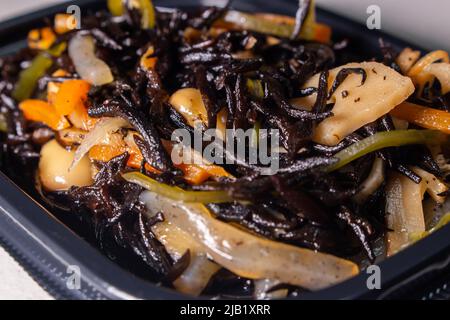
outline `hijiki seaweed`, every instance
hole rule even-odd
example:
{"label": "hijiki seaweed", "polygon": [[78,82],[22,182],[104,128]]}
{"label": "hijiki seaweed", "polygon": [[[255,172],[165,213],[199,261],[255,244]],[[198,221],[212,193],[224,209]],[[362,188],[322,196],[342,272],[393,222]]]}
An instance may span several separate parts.
{"label": "hijiki seaweed", "polygon": [[[60,86],[68,81],[85,80],[67,49],[57,53],[28,47],[15,54],[0,59],[0,111],[5,127],[1,135],[1,164],[4,171],[24,185],[34,185],[42,146],[54,139],[65,148],[74,152],[94,125],[103,119],[119,117],[127,121],[129,125],[107,132],[111,141],[120,140],[120,147],[100,146],[104,156],[107,149],[113,153],[107,159],[93,156],[93,149],[88,155],[94,174],[91,183],[59,190],[50,190],[43,184],[42,195],[71,209],[69,214],[88,217],[100,247],[106,251],[113,244],[131,252],[148,266],[162,285],[177,287],[177,280],[203,252],[210,263],[213,258],[202,250],[196,257],[191,247],[180,255],[174,254],[155,230],[158,224],[171,223],[164,212],[156,212],[150,218],[141,197],[144,187],[123,179],[123,174],[138,171],[156,183],[195,192],[206,192],[231,197],[232,202],[203,203],[213,218],[249,233],[257,238],[328,254],[355,262],[361,269],[383,257],[385,248],[375,245],[396,226],[387,223],[386,182],[391,171],[418,185],[426,179],[416,167],[427,172],[444,184],[446,180],[446,161],[436,156],[447,153],[445,145],[440,151],[428,148],[423,142],[393,143],[392,147],[370,150],[338,170],[330,170],[350,147],[401,129],[401,116],[392,117],[388,110],[379,117],[363,124],[334,144],[317,143],[315,130],[335,116],[335,103],[347,100],[363,108],[366,102],[346,88],[351,80],[359,89],[369,86],[380,69],[369,70],[363,66],[349,66],[333,71],[342,62],[346,52],[351,52],[351,43],[326,41],[306,35],[313,1],[300,1],[300,8],[286,36],[261,32],[254,28],[242,28],[226,19],[233,12],[229,6],[155,11],[153,27],[143,27],[143,19],[148,12],[120,0],[121,16],[116,16],[105,10],[84,14],[80,29],[59,33],[49,26],[57,36],[52,48],[60,44],[71,44],[75,37],[92,40],[96,57],[108,65],[114,80],[102,85],[91,85],[83,100],[84,117],[94,124],[81,130],[72,112],[54,120],[58,130],[45,120],[30,117],[31,111],[24,107],[27,101],[45,98],[50,86]],[[193,136],[193,129],[185,115],[173,106],[171,96],[179,89],[196,88],[206,112],[202,130],[215,127],[225,113],[224,129],[278,129],[280,133],[280,170],[272,176],[260,175],[261,168],[242,159],[220,167],[221,174],[213,174],[199,183],[191,183],[184,168],[172,164],[168,142],[174,129],[187,129]],[[252,296],[255,279],[218,267],[202,291],[205,295]],[[442,83],[428,79],[427,86],[404,99],[428,109],[448,112],[450,108],[449,92],[441,92]],[[24,85],[23,70],[32,65],[39,53],[51,60],[29,97],[17,99],[18,82]],[[382,65],[393,70],[403,78],[409,75],[398,64],[399,53],[381,41]],[[287,283],[279,283],[272,288],[273,292],[297,295],[309,289]],[[385,172],[372,191],[367,185],[379,161]],[[420,121],[408,120],[410,129],[423,128]],[[310,86],[308,81],[316,75],[318,85]],[[73,128],[79,136],[72,142]],[[266,23],[278,23],[272,16]],[[360,195],[361,190],[371,190],[369,194]],[[420,81],[412,79],[417,88]],[[53,108],[48,95],[49,108]]]}

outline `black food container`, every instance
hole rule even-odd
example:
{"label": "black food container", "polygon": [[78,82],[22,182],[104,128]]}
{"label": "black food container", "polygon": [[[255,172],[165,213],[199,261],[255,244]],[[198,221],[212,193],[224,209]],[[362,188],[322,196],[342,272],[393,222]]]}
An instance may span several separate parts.
{"label": "black food container", "polygon": [[[30,186],[21,188],[4,173],[0,171],[0,244],[4,246],[44,288],[57,298],[80,299],[190,299],[188,297],[169,289],[157,285],[138,276],[139,272],[132,272],[133,266],[121,266],[104,255],[93,245],[88,234],[78,220],[63,213],[47,209],[45,204]],[[450,299],[450,224],[430,236],[380,263],[381,289],[369,289],[367,284],[372,274],[364,271],[356,277],[333,287],[316,292],[303,294],[298,299]],[[350,38],[355,61],[361,61],[379,55],[379,37],[397,48],[406,47],[407,43],[378,31],[370,31],[364,26],[326,11],[318,9],[318,20],[332,26],[335,39]],[[5,22],[0,23],[0,55],[10,54],[25,46],[28,31],[43,24],[43,19],[51,17],[56,13],[65,12],[69,4],[77,4],[82,10],[82,14],[105,6],[105,1],[78,0],[37,11]],[[232,5],[238,10],[261,11],[293,15],[296,9],[296,0],[271,1],[263,0],[235,0]],[[206,1],[163,0],[154,2],[161,7],[194,6]],[[80,289],[73,289],[68,283],[79,270],[81,277]],[[211,1],[207,4],[221,5],[220,1]]]}

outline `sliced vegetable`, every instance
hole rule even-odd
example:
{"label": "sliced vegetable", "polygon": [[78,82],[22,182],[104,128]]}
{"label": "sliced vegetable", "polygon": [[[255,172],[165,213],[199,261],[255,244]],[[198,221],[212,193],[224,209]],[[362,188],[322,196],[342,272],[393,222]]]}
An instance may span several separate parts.
{"label": "sliced vegetable", "polygon": [[154,69],[157,62],[157,58],[152,56],[154,53],[154,47],[152,46],[150,46],[142,56],[140,60],[140,63],[141,67],[147,70]]}
{"label": "sliced vegetable", "polygon": [[107,0],[107,5],[108,9],[114,17],[115,16],[119,16],[123,15],[124,11],[123,2],[123,0]]}
{"label": "sliced vegetable", "polygon": [[[188,250],[190,254],[190,262],[187,268],[173,283],[174,287],[179,291],[196,296],[202,292],[209,282],[211,278],[221,267],[209,259],[206,253],[202,248],[190,235],[179,228],[172,223],[167,221],[163,221],[152,226],[152,231],[168,252],[175,261],[180,259]],[[151,211],[146,213],[149,218],[153,218],[158,212]]]}
{"label": "sliced vegetable", "polygon": [[370,172],[365,181],[364,180],[358,193],[354,197],[355,201],[361,204],[381,186],[384,181],[385,176],[384,171],[384,161],[380,158],[377,157],[374,161]]}
{"label": "sliced vegetable", "polygon": [[28,35],[28,44],[29,48],[39,50],[46,50],[50,48],[56,40],[56,36],[53,31],[52,28],[48,27],[43,27],[45,28],[31,30]]}
{"label": "sliced vegetable", "polygon": [[420,240],[428,236],[434,232],[442,228],[448,224],[450,223],[450,213],[447,213],[439,220],[435,227],[420,233],[411,233],[410,238],[411,242],[415,242]]}
{"label": "sliced vegetable", "polygon": [[[50,81],[47,85],[47,100],[49,103],[53,105],[55,103],[56,97],[57,94],[61,85],[61,83]],[[68,72],[62,69],[58,69],[58,70],[53,73],[52,72],[52,77],[64,77],[68,76]]]}
{"label": "sliced vegetable", "polygon": [[184,117],[189,125],[193,127],[197,121],[201,121],[206,127],[208,124],[208,117],[206,108],[203,101],[201,93],[198,89],[190,88],[185,88],[177,91],[170,97],[170,103],[174,109]]}
{"label": "sliced vegetable", "polygon": [[112,15],[116,16],[120,16],[124,14],[125,10],[124,9],[124,4],[128,5],[132,9],[138,9],[141,14],[141,27],[144,29],[153,29],[156,23],[155,10],[151,0],[143,0],[129,1],[125,2],[121,0],[108,0],[107,2],[108,8]]}
{"label": "sliced vegetable", "polygon": [[70,146],[68,147],[80,145],[87,134],[89,132],[82,130],[78,129],[71,127],[71,128],[60,130],[56,132],[56,138],[59,143],[64,146]]}
{"label": "sliced vegetable", "polygon": [[[87,100],[87,95],[90,88],[90,84],[83,80],[68,80],[62,83],[49,82],[47,86],[47,99],[50,104],[55,105],[57,112],[63,115],[67,115],[72,125],[79,129],[87,131],[92,130],[98,120],[88,115],[85,103]],[[63,77],[67,75],[67,72],[63,70],[58,70],[51,75],[57,77]]]}
{"label": "sliced vegetable", "polygon": [[[96,145],[91,148],[89,152],[89,158],[96,161],[105,162],[105,163],[118,156],[126,152],[129,154],[129,158],[127,162],[127,166],[136,169],[140,169],[142,164],[142,156],[139,151],[137,153],[132,151],[126,145],[123,144],[119,145]],[[145,167],[147,171],[153,172],[158,174],[161,173],[147,164],[146,163]]]}
{"label": "sliced vegetable", "polygon": [[[118,133],[109,134],[106,138],[100,141],[89,150],[89,158],[96,161],[107,162],[120,155],[126,152],[130,155],[127,162],[127,166],[136,169],[140,169],[144,160],[142,154],[134,141],[133,136],[135,134],[130,132],[123,138],[122,134]],[[144,168],[148,171],[157,174],[161,173],[159,170],[155,169],[146,163]]]}
{"label": "sliced vegetable", "polygon": [[0,132],[6,132],[8,131],[8,127],[6,119],[4,115],[2,114],[0,114]]}
{"label": "sliced vegetable", "polygon": [[[233,10],[229,10],[215,25],[215,27],[223,27],[228,29],[249,30],[261,33],[285,38],[289,38],[293,33],[295,26],[295,18],[286,16],[271,14],[251,14]],[[329,26],[315,22],[315,18],[309,14],[308,15],[312,18],[307,17],[303,26],[300,35],[300,39],[312,40],[326,43],[330,41],[331,37],[331,29]],[[310,6],[314,11],[314,5]]]}
{"label": "sliced vegetable", "polygon": [[228,112],[226,108],[222,108],[218,113],[217,115],[216,132],[217,137],[223,141],[227,140],[226,139],[226,127],[228,115]]}
{"label": "sliced vegetable", "polygon": [[450,63],[434,63],[425,68],[425,71],[431,74],[437,78],[438,79],[441,86],[442,94],[444,95],[450,92]]}
{"label": "sliced vegetable", "polygon": [[450,134],[450,113],[445,111],[439,110],[418,105],[413,103],[407,102],[403,102],[389,113],[397,118],[405,120],[409,122],[428,129],[439,130],[447,134]]}
{"label": "sliced vegetable", "polygon": [[412,79],[414,83],[418,88],[418,94],[421,95],[427,83],[431,83],[435,77],[426,69],[434,63],[440,61],[445,63],[449,63],[449,57],[448,53],[442,50],[438,50],[429,53],[423,57],[416,63],[409,70],[407,75]]}
{"label": "sliced vegetable", "polygon": [[167,185],[159,182],[139,172],[130,172],[122,175],[125,180],[132,183],[136,183],[146,189],[173,200],[186,202],[209,203],[218,203],[231,202],[234,200],[224,191],[189,191],[176,187]]}
{"label": "sliced vegetable", "polygon": [[169,154],[173,154],[174,152],[178,152],[178,155],[183,159],[189,159],[187,163],[182,163],[174,164],[175,167],[182,170],[184,174],[184,179],[189,183],[193,185],[198,185],[209,179],[211,177],[220,177],[235,178],[221,167],[213,164],[205,160],[200,153],[190,148],[184,148],[178,149],[177,145],[177,151],[174,151],[174,147],[171,142],[167,141],[163,141],[163,144],[166,150]]}
{"label": "sliced vegetable", "polygon": [[154,28],[156,24],[156,20],[155,9],[151,0],[139,0],[139,9],[141,13],[141,27],[144,29],[152,29]]}
{"label": "sliced vegetable", "polygon": [[427,191],[434,201],[441,204],[445,202],[446,196],[440,196],[441,193],[447,192],[449,188],[445,185],[442,181],[432,174],[418,167],[413,167],[412,170],[421,177],[425,185]]}
{"label": "sliced vegetable", "polygon": [[389,230],[387,234],[387,255],[391,256],[406,246],[410,244],[410,235],[414,233],[421,233],[425,231],[425,224],[422,203],[424,193],[426,187],[423,181],[418,184],[414,182],[405,176],[398,173],[391,173],[386,188],[386,218],[387,226]]}
{"label": "sliced vegetable", "polygon": [[215,262],[242,277],[253,279],[263,279],[267,278],[313,290],[320,289],[344,281],[358,273],[358,266],[351,262],[334,256],[265,239],[251,234],[212,217],[209,211],[202,204],[193,203],[174,202],[172,197],[166,197],[156,192],[146,192],[141,195],[141,199],[147,206],[150,212],[162,212],[166,221],[170,222],[191,236]]}
{"label": "sliced vegetable", "polygon": [[75,167],[78,162],[87,154],[92,147],[100,143],[103,139],[107,138],[109,134],[120,129],[120,128],[129,126],[128,121],[118,117],[114,118],[107,118],[101,119],[89,133],[85,137],[81,145],[77,149],[75,154],[73,163],[71,168]]}
{"label": "sliced vegetable", "polygon": [[268,299],[279,299],[284,298],[288,295],[289,291],[288,289],[281,289],[272,291],[272,287],[273,288],[281,284],[278,280],[266,279],[254,280],[254,298],[259,300]]}
{"label": "sliced vegetable", "polygon": [[87,100],[87,96],[91,86],[87,81],[81,80],[67,80],[62,83],[60,87],[56,96],[55,103],[55,107],[57,111],[60,115],[68,115],[73,112],[76,108],[80,106],[84,106]]}
{"label": "sliced vegetable", "polygon": [[192,256],[189,265],[180,276],[180,277],[173,282],[174,287],[179,291],[186,294],[190,294],[196,296],[200,295],[206,287],[210,281],[213,275],[218,272],[221,268],[219,265],[208,259],[207,254],[197,254]]}
{"label": "sliced vegetable", "polygon": [[417,61],[419,59],[421,55],[420,51],[413,50],[410,48],[405,48],[399,55],[396,60],[396,62],[403,74],[407,74],[408,72],[411,68]]}
{"label": "sliced vegetable", "polygon": [[99,86],[111,83],[114,79],[110,68],[105,62],[96,57],[95,52],[95,46],[93,38],[90,36],[85,36],[78,34],[72,38],[69,44],[69,54],[77,72],[83,80],[85,80],[94,85]]}
{"label": "sliced vegetable", "polygon": [[439,50],[431,52],[423,57],[416,63],[413,66],[408,72],[408,76],[413,78],[417,76],[422,73],[425,69],[427,67],[433,63],[439,61],[446,62],[444,63],[448,63],[450,62],[448,53],[442,50]]}
{"label": "sliced vegetable", "polygon": [[93,129],[98,121],[98,119],[90,117],[88,114],[87,109],[83,104],[78,104],[75,108],[68,116],[68,118],[74,127],[75,127],[82,130],[89,131]]}
{"label": "sliced vegetable", "polygon": [[415,144],[438,144],[446,138],[443,134],[437,131],[427,130],[394,130],[396,131],[383,132],[379,132],[360,141],[354,143],[345,149],[333,156],[340,160],[335,164],[326,169],[330,172],[336,170],[361,157],[367,154],[384,148]]}
{"label": "sliced vegetable", "polygon": [[64,34],[68,32],[77,28],[77,21],[74,15],[66,14],[56,14],[54,20],[54,27],[55,31],[59,34]]}
{"label": "sliced vegetable", "polygon": [[[328,103],[334,103],[333,111],[333,116],[327,118],[320,123],[314,131],[313,140],[318,143],[330,146],[336,145],[347,136],[363,126],[376,120],[404,101],[413,93],[415,89],[411,79],[400,74],[394,70],[380,63],[374,62],[365,62],[361,63],[352,63],[330,70],[328,80],[328,89],[331,89],[336,78],[341,70],[350,69],[364,69],[366,78],[363,84],[361,80],[362,76],[360,74],[350,73],[340,85],[335,90]],[[302,99],[300,105],[312,108],[316,100],[317,94],[315,93]],[[320,74],[317,74],[304,85],[304,88],[318,88]]]}
{"label": "sliced vegetable", "polygon": [[28,68],[23,70],[20,74],[18,83],[16,85],[12,95],[14,99],[20,102],[31,97],[37,85],[38,80],[45,75],[48,69],[52,66],[53,62],[51,56],[58,57],[66,48],[66,43],[61,43],[46,52],[41,53],[36,56],[33,60]]}
{"label": "sliced vegetable", "polygon": [[[115,157],[126,152],[130,155],[127,164],[128,167],[139,169],[141,168],[144,158],[139,148],[134,141],[134,136],[139,136],[138,134],[130,131],[124,138],[119,134],[108,134],[109,138],[102,139],[90,148],[89,155],[91,159],[104,162],[108,162]],[[189,183],[193,185],[197,185],[202,183],[212,177],[224,177],[233,178],[233,176],[226,172],[222,167],[207,163],[202,164],[181,164],[175,165],[175,167],[182,170],[184,174],[183,178]],[[157,174],[161,174],[161,171],[157,170],[146,163],[145,167],[147,171]],[[172,148],[170,143],[164,143],[165,148],[170,153]]]}
{"label": "sliced vegetable", "polygon": [[64,116],[59,115],[54,107],[48,103],[44,101],[38,100],[31,100],[26,100],[20,103],[19,106],[23,113],[25,118],[30,121],[42,122],[54,130],[61,130],[70,127],[70,124]]}
{"label": "sliced vegetable", "polygon": [[247,84],[246,82],[247,88],[248,90],[251,95],[259,99],[265,98],[264,97],[264,91],[262,83],[260,80],[247,79]]}

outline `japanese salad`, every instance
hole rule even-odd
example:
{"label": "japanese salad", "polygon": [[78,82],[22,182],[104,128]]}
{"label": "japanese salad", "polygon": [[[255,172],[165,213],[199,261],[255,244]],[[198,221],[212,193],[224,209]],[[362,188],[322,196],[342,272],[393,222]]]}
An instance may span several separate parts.
{"label": "japanese salad", "polygon": [[[193,296],[284,298],[326,288],[351,278],[367,267],[399,252],[445,225],[450,220],[448,199],[450,113],[450,65],[447,51],[420,52],[412,48],[396,50],[380,38],[380,50],[370,59],[354,59],[351,40],[333,38],[332,27],[317,21],[313,1],[301,0],[295,16],[237,11],[229,6],[168,9],[155,8],[150,0],[107,0],[108,10],[86,12],[80,20],[64,12],[29,32],[26,48],[0,59],[0,133],[2,170],[15,180],[28,185],[46,205],[80,222],[98,248],[117,261],[140,266],[140,277]],[[239,155],[233,152],[238,143],[245,147]],[[213,139],[196,139],[209,132]],[[182,131],[183,139],[173,134]]]}

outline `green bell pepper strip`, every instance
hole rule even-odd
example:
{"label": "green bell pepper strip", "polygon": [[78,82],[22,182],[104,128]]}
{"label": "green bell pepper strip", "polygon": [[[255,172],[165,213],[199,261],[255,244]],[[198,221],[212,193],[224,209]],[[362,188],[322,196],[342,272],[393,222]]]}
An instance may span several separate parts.
{"label": "green bell pepper strip", "polygon": [[[141,25],[142,29],[153,29],[156,24],[156,16],[155,9],[151,0],[138,0],[138,9],[141,14]],[[113,16],[120,16],[124,14],[124,0],[108,0],[107,5],[110,12]]]}
{"label": "green bell pepper strip", "polygon": [[13,98],[20,102],[30,98],[34,91],[40,78],[43,77],[48,70],[53,65],[53,61],[52,57],[59,57],[68,45],[64,42],[54,46],[50,49],[44,52],[39,53],[32,61],[29,67],[25,69],[20,73],[18,82],[12,94]]}
{"label": "green bell pepper strip", "polygon": [[248,90],[250,94],[256,98],[261,99],[265,98],[264,97],[264,91],[263,86],[261,80],[259,80],[247,79],[246,84]]}
{"label": "green bell pepper strip", "polygon": [[4,114],[0,114],[0,132],[6,132],[8,131],[8,127],[6,118],[5,118]]}
{"label": "green bell pepper strip", "polygon": [[[293,34],[295,26],[295,21],[292,17],[292,23],[287,23],[272,21],[268,19],[265,19],[260,16],[239,11],[233,10],[228,10],[219,21],[232,24],[244,30],[250,30],[256,32],[275,36],[283,38],[289,38]],[[315,6],[313,1],[310,6],[310,9],[302,27],[302,31],[299,38],[313,40],[315,32],[315,26],[316,22],[315,13]]]}
{"label": "green bell pepper strip", "polygon": [[108,9],[113,16],[120,16],[124,14],[123,0],[108,0],[107,3],[107,5]]}
{"label": "green bell pepper strip", "polygon": [[412,242],[416,242],[428,236],[432,233],[445,226],[450,223],[450,213],[446,213],[448,214],[443,215],[435,226],[429,230],[422,232],[417,233],[413,233],[409,235],[410,239]]}
{"label": "green bell pepper strip", "polygon": [[144,29],[152,29],[155,27],[156,23],[156,16],[155,9],[151,0],[139,0],[140,6],[140,10],[142,15],[141,26]]}
{"label": "green bell pepper strip", "polygon": [[236,25],[245,30],[249,30],[257,32],[264,34],[268,34],[276,36],[285,38],[289,38],[292,34],[294,30],[294,25],[276,23],[251,14],[238,11],[230,10],[222,17],[222,20],[227,23],[231,23]]}
{"label": "green bell pepper strip", "polygon": [[353,144],[333,156],[339,160],[337,163],[327,168],[327,172],[334,171],[365,155],[378,150],[389,147],[395,147],[414,144],[435,144],[441,142],[445,139],[445,135],[438,131],[430,130],[394,130],[396,131],[380,132],[375,134]]}
{"label": "green bell pepper strip", "polygon": [[225,191],[189,191],[173,186],[168,185],[157,181],[139,172],[130,172],[122,175],[123,178],[128,182],[137,184],[146,189],[173,200],[194,203],[201,203],[205,204],[210,203],[221,203],[232,202],[233,198]]}

